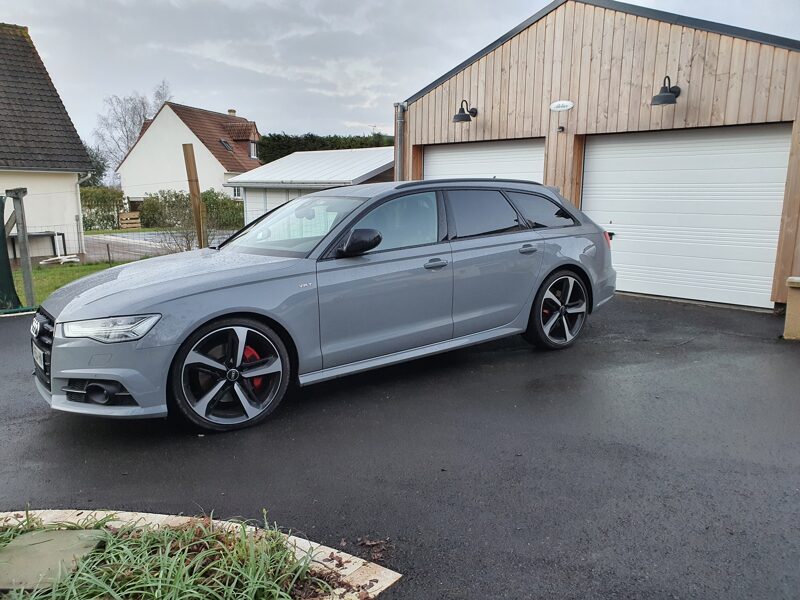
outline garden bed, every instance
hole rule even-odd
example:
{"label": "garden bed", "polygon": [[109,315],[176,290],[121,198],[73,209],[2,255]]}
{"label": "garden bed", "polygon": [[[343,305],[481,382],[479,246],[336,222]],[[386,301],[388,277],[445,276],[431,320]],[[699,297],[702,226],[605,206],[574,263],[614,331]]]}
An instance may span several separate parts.
{"label": "garden bed", "polygon": [[374,597],[399,579],[399,575],[380,566],[281,532],[273,525],[253,526],[245,523],[189,517],[103,511],[30,511],[14,513],[0,513],[0,549],[25,532],[53,529],[86,529],[99,531],[97,547],[75,563],[54,584],[35,590],[12,590],[6,598],[52,599],[116,598],[120,599],[253,598],[268,600],[347,599],[363,600]]}

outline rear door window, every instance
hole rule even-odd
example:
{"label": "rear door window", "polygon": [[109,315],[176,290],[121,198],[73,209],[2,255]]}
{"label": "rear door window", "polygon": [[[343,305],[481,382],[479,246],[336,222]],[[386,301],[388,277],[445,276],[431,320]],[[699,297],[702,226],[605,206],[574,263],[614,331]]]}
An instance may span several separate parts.
{"label": "rear door window", "polygon": [[492,190],[452,190],[447,192],[448,208],[451,213],[456,232],[456,238],[465,238],[500,234],[521,229],[517,213],[500,191]]}
{"label": "rear door window", "polygon": [[576,223],[570,214],[560,206],[543,197],[537,195],[518,192],[507,192],[509,197],[523,216],[533,228],[541,228],[562,227],[576,225]]}

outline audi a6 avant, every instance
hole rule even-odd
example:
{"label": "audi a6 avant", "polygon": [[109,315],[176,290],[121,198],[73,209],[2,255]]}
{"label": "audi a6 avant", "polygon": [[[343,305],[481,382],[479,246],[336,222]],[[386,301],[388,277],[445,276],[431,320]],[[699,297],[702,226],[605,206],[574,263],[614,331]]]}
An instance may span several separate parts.
{"label": "audi a6 avant", "polygon": [[277,208],[231,237],[219,247],[154,258],[120,266],[80,279],[56,291],[42,305],[31,326],[35,386],[53,409],[108,417],[162,417],[172,410],[197,426],[212,430],[225,430],[258,423],[274,411],[292,384],[304,385],[519,333],[532,343],[547,349],[567,348],[580,336],[589,314],[611,298],[615,287],[608,237],[601,228],[547,187],[530,182],[498,180],[441,180],[342,187],[306,195]]}

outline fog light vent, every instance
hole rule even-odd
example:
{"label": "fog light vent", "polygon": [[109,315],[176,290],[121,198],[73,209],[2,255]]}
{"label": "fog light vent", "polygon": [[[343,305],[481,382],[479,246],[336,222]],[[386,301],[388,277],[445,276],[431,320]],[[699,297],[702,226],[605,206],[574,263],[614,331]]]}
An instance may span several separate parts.
{"label": "fog light vent", "polygon": [[70,379],[67,386],[62,388],[69,401],[92,404],[114,406],[136,406],[136,402],[123,385],[118,382],[107,380]]}

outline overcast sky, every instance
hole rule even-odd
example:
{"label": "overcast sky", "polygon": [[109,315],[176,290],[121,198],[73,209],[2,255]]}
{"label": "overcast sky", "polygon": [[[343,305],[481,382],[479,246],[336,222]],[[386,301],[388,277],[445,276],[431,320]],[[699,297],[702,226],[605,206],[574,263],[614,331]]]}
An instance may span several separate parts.
{"label": "overcast sky", "polygon": [[[392,102],[403,100],[546,5],[542,0],[0,0],[0,21],[28,25],[32,37],[81,136],[91,141],[97,115],[102,109],[102,98],[111,94],[126,95],[135,90],[147,94],[163,78],[171,84],[174,101],[220,111],[235,107],[240,115],[256,121],[261,132],[369,133],[374,125],[386,132],[392,131]],[[800,37],[800,0],[636,0],[637,4],[794,38]]]}

